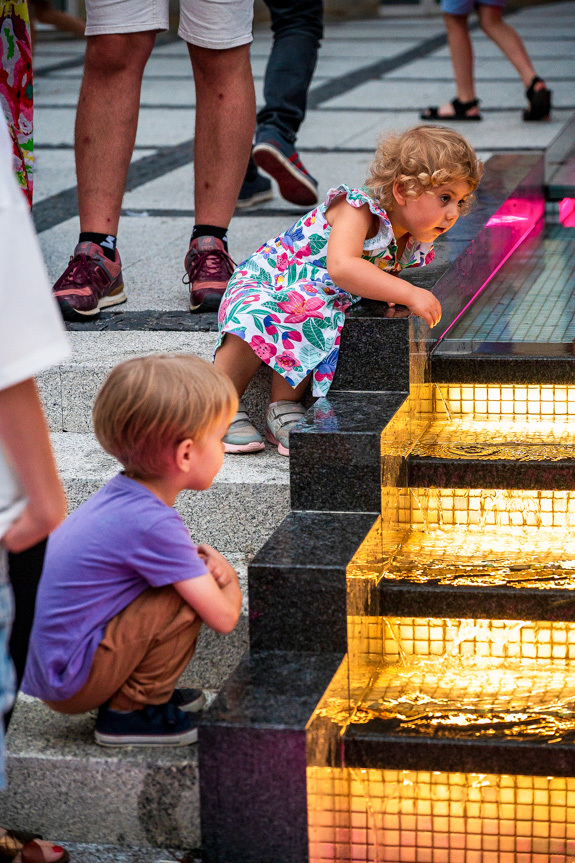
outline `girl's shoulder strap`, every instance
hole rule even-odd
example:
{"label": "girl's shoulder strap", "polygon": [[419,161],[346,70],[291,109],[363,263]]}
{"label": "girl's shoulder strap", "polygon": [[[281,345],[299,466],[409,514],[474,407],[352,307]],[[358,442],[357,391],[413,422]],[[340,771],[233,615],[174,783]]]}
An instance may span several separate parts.
{"label": "girl's shoulder strap", "polygon": [[327,209],[333,201],[340,197],[344,196],[349,204],[357,208],[367,204],[373,214],[386,221],[389,222],[387,215],[383,209],[379,206],[365,188],[351,188],[345,184],[342,184],[329,190],[322,208]]}
{"label": "girl's shoulder strap", "polygon": [[371,196],[366,189],[351,188],[344,184],[329,190],[323,207],[324,212],[333,201],[344,196],[347,202],[352,206],[358,208],[367,204],[370,210],[379,219],[379,230],[376,236],[364,242],[364,250],[369,251],[374,251],[388,246],[394,239],[392,226],[387,214]]}

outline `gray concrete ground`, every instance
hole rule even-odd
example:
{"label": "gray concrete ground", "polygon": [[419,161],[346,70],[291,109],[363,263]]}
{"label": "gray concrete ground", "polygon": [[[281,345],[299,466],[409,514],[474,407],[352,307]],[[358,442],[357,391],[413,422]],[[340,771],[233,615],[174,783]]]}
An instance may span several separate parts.
{"label": "gray concrete ground", "polygon": [[[453,98],[454,86],[441,18],[409,16],[328,25],[310,95],[310,109],[297,143],[303,162],[319,181],[321,194],[340,182],[361,185],[379,133],[417,123],[419,109]],[[144,766],[153,779],[139,773],[140,760],[128,754],[107,763],[91,740],[90,717],[74,722],[48,713],[41,705],[21,700],[7,741],[11,755],[10,790],[0,798],[0,819],[14,827],[37,829],[71,848],[75,863],[158,863],[185,859],[185,853],[162,851],[158,833],[145,822],[151,809],[122,814],[122,769],[129,775],[129,792],[140,806],[149,781],[157,797],[164,772],[153,773],[151,759]],[[187,291],[181,280],[193,219],[193,167],[181,156],[194,134],[194,89],[186,48],[178,39],[162,38],[157,45],[144,75],[132,190],[125,195],[119,238],[128,297],[127,311],[187,310]],[[525,124],[520,117],[526,101],[514,69],[478,30],[474,31],[478,93],[482,100],[483,122],[456,124],[484,158],[497,151],[546,148],[575,109],[575,1],[565,3],[529,8],[511,16],[539,71],[554,91],[555,109],[550,123]],[[111,366],[125,357],[154,350],[189,350],[210,356],[214,333],[76,333],[72,336],[74,355],[67,365],[43,376],[40,383],[68,493],[74,506],[105,481],[115,466],[98,451],[90,432],[89,407],[100,381]],[[73,131],[84,47],[83,42],[41,31],[35,58],[36,217],[49,272],[53,280],[62,272],[77,241],[79,227],[73,192],[75,186]],[[210,515],[214,537],[223,537],[220,549],[233,555],[240,569],[288,510],[288,463],[269,448],[263,455],[240,459],[230,456],[210,499],[207,493],[198,536],[198,507],[191,498],[183,500],[182,512],[194,536],[214,540],[205,516]],[[292,222],[298,211],[277,196],[274,200],[232,220],[229,250],[238,261]],[[246,645],[245,614],[239,636],[226,647],[208,637],[199,649],[196,681],[214,690],[226,676]],[[180,847],[199,848],[195,754],[183,766],[173,753],[164,768],[176,783],[186,776],[186,801],[195,811],[181,811],[177,827]],[[255,32],[252,61],[259,101],[271,37],[265,27]],[[266,381],[263,375],[250,396],[259,415],[265,401]],[[166,172],[163,159],[167,152],[174,154],[174,168]],[[94,812],[116,811],[98,824]],[[127,840],[124,828],[127,822],[134,827]],[[48,799],[52,808],[37,806]]]}

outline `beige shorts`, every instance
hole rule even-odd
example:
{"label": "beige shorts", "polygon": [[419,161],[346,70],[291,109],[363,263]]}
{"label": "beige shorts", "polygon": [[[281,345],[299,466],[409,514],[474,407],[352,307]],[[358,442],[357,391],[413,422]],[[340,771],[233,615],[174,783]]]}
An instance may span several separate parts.
{"label": "beige shorts", "polygon": [[[250,43],[252,39],[252,28],[254,0],[180,0],[180,22],[177,34],[187,42],[202,47],[218,50],[228,49]],[[153,30],[167,30],[169,25],[169,0],[86,0],[86,36],[121,33],[129,33]]]}

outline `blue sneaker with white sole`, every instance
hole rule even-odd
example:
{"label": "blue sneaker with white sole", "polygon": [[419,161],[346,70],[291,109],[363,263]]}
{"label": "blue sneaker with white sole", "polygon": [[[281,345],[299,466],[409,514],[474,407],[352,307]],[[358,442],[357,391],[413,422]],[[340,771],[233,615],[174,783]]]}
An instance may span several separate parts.
{"label": "blue sneaker with white sole", "polygon": [[252,158],[257,166],[275,179],[278,185],[281,196],[287,201],[298,206],[309,207],[317,205],[318,201],[318,182],[309,173],[302,163],[297,152],[292,144],[285,140],[275,128],[270,126],[258,129],[256,135],[256,141],[252,151]]}
{"label": "blue sneaker with white sole", "polygon": [[189,712],[185,712],[172,703],[168,702],[160,705],[148,705],[142,709],[126,712],[111,710],[106,704],[99,708],[95,729],[95,740],[98,745],[109,747],[136,746],[185,746],[197,742],[198,736],[196,721]]}

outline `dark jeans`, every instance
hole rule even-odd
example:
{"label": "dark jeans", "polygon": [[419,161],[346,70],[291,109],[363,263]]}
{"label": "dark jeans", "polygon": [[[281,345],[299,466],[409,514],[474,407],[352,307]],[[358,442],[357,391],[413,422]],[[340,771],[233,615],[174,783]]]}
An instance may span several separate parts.
{"label": "dark jeans", "polygon": [[270,11],[274,38],[273,45],[265,73],[264,90],[265,106],[257,113],[257,127],[270,125],[278,129],[287,141],[294,143],[306,111],[307,93],[315,68],[321,39],[323,35],[323,0],[264,0]]}
{"label": "dark jeans", "polygon": [[[47,539],[19,554],[9,554],[9,575],[14,597],[14,618],[11,637],[9,643],[11,657],[16,671],[17,689],[20,686],[24,673],[31,630],[34,616],[36,595],[42,571]],[[3,716],[6,730],[12,715],[12,710]]]}

